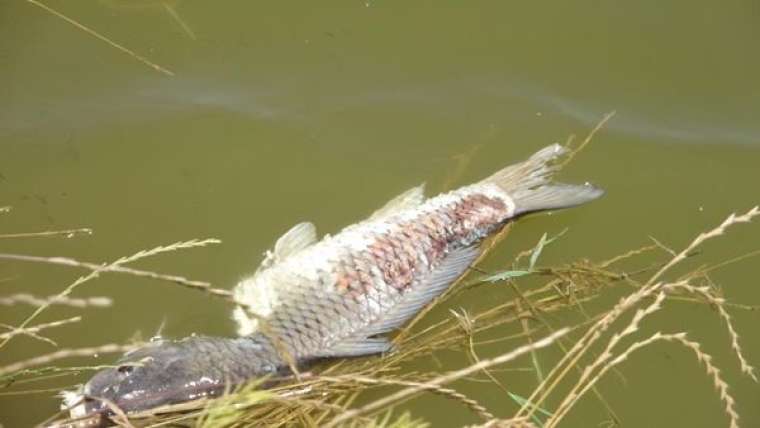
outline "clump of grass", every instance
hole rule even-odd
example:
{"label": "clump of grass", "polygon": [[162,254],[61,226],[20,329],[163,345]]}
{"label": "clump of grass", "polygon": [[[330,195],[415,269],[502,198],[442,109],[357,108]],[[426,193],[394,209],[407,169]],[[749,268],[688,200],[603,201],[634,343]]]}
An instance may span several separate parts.
{"label": "clump of grass", "polygon": [[[256,382],[212,400],[207,399],[116,417],[116,423],[150,426],[193,424],[204,427],[220,427],[255,423],[260,426],[424,426],[424,422],[404,413],[395,418],[393,411],[400,404],[422,394],[437,394],[468,409],[480,420],[483,427],[530,426],[556,427],[579,400],[595,387],[600,379],[637,351],[660,342],[678,344],[691,350],[712,379],[731,427],[739,427],[739,416],[727,382],[702,345],[682,332],[656,332],[640,337],[644,323],[650,315],[665,308],[671,299],[681,299],[686,296],[714,307],[726,328],[731,347],[744,373],[755,379],[754,369],[744,355],[724,298],[717,296],[712,288],[699,282],[705,278],[698,270],[671,281],[663,279],[673,266],[681,262],[705,241],[723,234],[734,224],[748,222],[760,214],[760,209],[755,208],[742,215],[733,215],[713,230],[700,234],[692,243],[663,263],[660,268],[630,273],[616,268],[620,263],[657,247],[646,247],[598,263],[582,260],[563,266],[544,268],[538,265],[540,254],[553,240],[543,236],[534,248],[525,252],[524,265],[514,264],[510,270],[488,274],[459,285],[442,299],[477,288],[512,282],[527,276],[545,278],[544,285],[517,292],[514,298],[475,313],[461,311],[421,329],[407,327],[396,336],[397,351],[384,356],[329,362],[271,389],[261,390]],[[450,386],[455,381],[507,364],[519,356],[539,353],[546,347],[570,344],[563,358],[546,373],[537,388],[525,398],[509,393],[522,406],[509,419]],[[619,283],[636,288],[607,311],[589,318],[588,322],[552,331],[546,323],[534,330],[525,329],[518,335],[478,342],[475,337],[499,327],[571,307],[598,297]],[[0,368],[0,386],[47,376],[53,373],[73,373],[101,367],[73,367],[70,371],[49,364],[70,356],[123,351],[136,345],[111,344],[89,349],[66,349]],[[441,375],[402,371],[403,364],[433,354],[443,349],[458,349],[471,355],[472,364]],[[60,294],[64,295],[96,273],[109,272],[130,273],[112,268],[143,257],[207,244],[211,241],[190,241],[146,251],[107,264],[74,282]],[[495,340],[521,341],[519,345],[495,357],[483,359],[477,356],[476,349]],[[380,388],[397,390],[373,401],[357,404],[357,399],[365,392]],[[549,397],[561,398],[555,410],[546,407]],[[569,391],[559,391],[558,385],[574,380]],[[17,328],[29,330],[30,317]],[[83,422],[64,418],[54,424]],[[626,347],[622,346],[626,339],[634,339]],[[627,315],[629,320],[618,326]]]}

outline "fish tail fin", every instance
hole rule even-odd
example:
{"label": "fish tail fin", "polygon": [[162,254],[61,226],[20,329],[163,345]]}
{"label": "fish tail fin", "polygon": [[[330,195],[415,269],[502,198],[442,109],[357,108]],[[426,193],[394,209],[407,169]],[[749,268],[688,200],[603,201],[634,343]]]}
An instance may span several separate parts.
{"label": "fish tail fin", "polygon": [[555,184],[549,184],[539,188],[522,192],[518,191],[512,196],[516,207],[514,215],[520,215],[532,212],[568,208],[584,204],[598,198],[604,194],[604,190],[589,184],[577,185],[557,183]]}
{"label": "fish tail fin", "polygon": [[557,161],[568,153],[568,149],[558,144],[554,144],[539,151],[523,162],[506,167],[485,179],[483,183],[495,184],[511,198],[515,204],[514,216],[538,211],[567,208],[583,204],[591,201],[603,195],[604,191],[590,184],[576,185],[557,183],[552,182],[553,175],[559,170],[560,166]]}

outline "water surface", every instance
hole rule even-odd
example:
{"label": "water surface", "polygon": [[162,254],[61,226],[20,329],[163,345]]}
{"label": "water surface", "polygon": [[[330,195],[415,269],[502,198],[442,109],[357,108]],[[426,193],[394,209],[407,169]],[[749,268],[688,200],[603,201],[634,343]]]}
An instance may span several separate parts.
{"label": "water surface", "polygon": [[[760,33],[760,9],[755,2],[640,2],[628,5],[601,2],[549,3],[482,2],[474,3],[331,2],[311,5],[264,5],[248,2],[101,1],[50,5],[174,72],[173,78],[159,73],[29,3],[0,3],[0,183],[0,206],[12,205],[13,211],[0,217],[0,233],[90,226],[94,235],[69,239],[1,240],[0,251],[105,262],[146,248],[192,238],[219,237],[223,245],[167,255],[138,263],[137,267],[202,279],[227,288],[251,272],[276,237],[296,222],[310,220],[325,234],[358,220],[400,191],[426,180],[431,191],[469,183],[548,144],[586,133],[609,110],[618,113],[593,144],[563,175],[567,180],[592,181],[609,191],[604,200],[576,210],[532,218],[520,224],[484,267],[494,269],[508,264],[517,252],[534,244],[544,232],[570,231],[542,257],[547,266],[584,258],[599,260],[648,243],[649,235],[677,248],[733,211],[757,205],[760,153],[760,58],[755,54]],[[194,333],[229,335],[234,330],[225,304],[173,285],[107,274],[77,290],[76,296],[111,296],[116,303],[110,310],[55,308],[38,320],[49,321],[82,313],[82,323],[50,331],[50,337],[65,347],[84,347],[161,334],[176,337]],[[688,351],[662,344],[642,352],[599,385],[624,426],[723,426],[728,422],[709,380]],[[678,303],[648,324],[648,330],[685,331],[701,341],[725,371],[745,427],[760,425],[759,387],[740,375],[725,332],[710,308]],[[23,291],[41,295],[56,293],[77,277],[72,269],[4,262],[0,264],[1,296]],[[0,423],[10,427],[37,423],[56,410],[58,401],[50,391],[32,395],[0,397]],[[714,278],[733,302],[758,304],[757,263],[751,260],[715,273]],[[437,396],[409,402],[412,413],[442,427],[476,422],[471,414]],[[696,264],[725,259],[758,248],[760,226],[739,227],[722,242],[708,245]],[[497,387],[463,382],[458,388],[507,416],[517,408]],[[751,363],[760,364],[757,312],[735,311],[736,322]],[[448,307],[476,308],[512,296],[508,290],[495,288],[467,294],[432,313],[431,318],[447,316]],[[591,397],[574,409],[565,426],[593,426],[609,419],[603,407]],[[20,336],[0,353],[1,364],[54,350],[51,346]],[[460,353],[446,352],[411,369],[451,369],[465,361]],[[536,385],[533,373],[504,373],[506,384],[524,395]],[[0,322],[17,325],[31,308],[3,306]],[[58,387],[83,381],[87,376],[51,380],[34,388]],[[570,311],[550,316],[556,326],[578,321],[577,314]],[[613,302],[616,295],[587,309],[599,311]],[[504,347],[488,347],[482,357],[506,351]]]}

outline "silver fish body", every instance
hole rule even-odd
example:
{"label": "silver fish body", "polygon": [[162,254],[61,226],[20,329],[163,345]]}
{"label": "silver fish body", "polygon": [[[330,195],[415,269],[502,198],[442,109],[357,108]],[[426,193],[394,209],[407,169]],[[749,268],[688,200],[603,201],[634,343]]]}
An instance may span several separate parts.
{"label": "silver fish body", "polygon": [[[290,364],[302,365],[319,358],[366,355],[390,351],[390,341],[382,335],[399,327],[464,274],[480,253],[479,243],[516,217],[529,212],[574,206],[598,198],[604,192],[590,185],[569,185],[550,182],[558,160],[567,151],[560,146],[554,145],[541,150],[525,161],[506,168],[478,183],[428,199],[424,198],[422,186],[411,189],[395,198],[366,220],[318,240],[315,227],[310,223],[299,223],[279,239],[255,274],[239,283],[233,292],[240,305],[234,312],[240,338],[230,339],[198,337],[154,343],[122,358],[118,369],[106,369],[96,374],[81,391],[90,404],[78,413],[107,412],[106,402],[114,404],[126,411],[143,410],[157,405],[179,402],[201,395],[216,395],[223,390],[220,385],[238,384],[252,378],[286,372]],[[171,373],[171,382],[158,373]],[[126,365],[134,368],[119,371]]]}
{"label": "silver fish body", "polygon": [[[269,332],[280,340],[288,353],[298,360],[326,357],[359,355],[387,351],[389,346],[387,339],[375,337],[398,327],[463,273],[479,252],[476,244],[502,226],[515,212],[514,202],[494,185],[483,184],[468,187],[421,202],[421,187],[407,192],[420,197],[408,196],[413,201],[397,211],[384,212],[318,242],[302,238],[301,234],[312,234],[313,228],[307,224],[298,225],[279,242],[289,250],[286,254],[273,253],[274,262],[238,285],[235,291],[238,300],[248,305],[235,310],[240,334],[245,336],[260,330]],[[286,242],[292,239],[300,242],[294,248]]]}

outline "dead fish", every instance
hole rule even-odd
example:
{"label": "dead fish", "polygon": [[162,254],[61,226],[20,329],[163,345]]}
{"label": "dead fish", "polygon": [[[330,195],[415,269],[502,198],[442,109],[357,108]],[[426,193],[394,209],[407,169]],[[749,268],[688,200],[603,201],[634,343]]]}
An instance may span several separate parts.
{"label": "dead fish", "polygon": [[551,182],[559,160],[568,150],[553,144],[537,152],[526,161],[508,167],[474,184],[426,200],[422,185],[409,190],[396,197],[365,220],[345,228],[337,234],[318,239],[313,223],[300,223],[279,238],[256,272],[236,286],[234,295],[244,305],[234,310],[240,338],[222,338],[195,336],[180,340],[159,340],[123,356],[114,367],[97,372],[78,392],[69,394],[67,404],[83,402],[71,411],[72,416],[113,414],[115,406],[128,413],[220,394],[229,388],[257,378],[272,377],[288,373],[291,366],[303,367],[317,359],[360,356],[391,352],[391,342],[383,335],[398,328],[464,274],[481,252],[480,242],[520,216],[532,212],[573,207],[601,197],[603,191],[591,185],[571,185]]}

